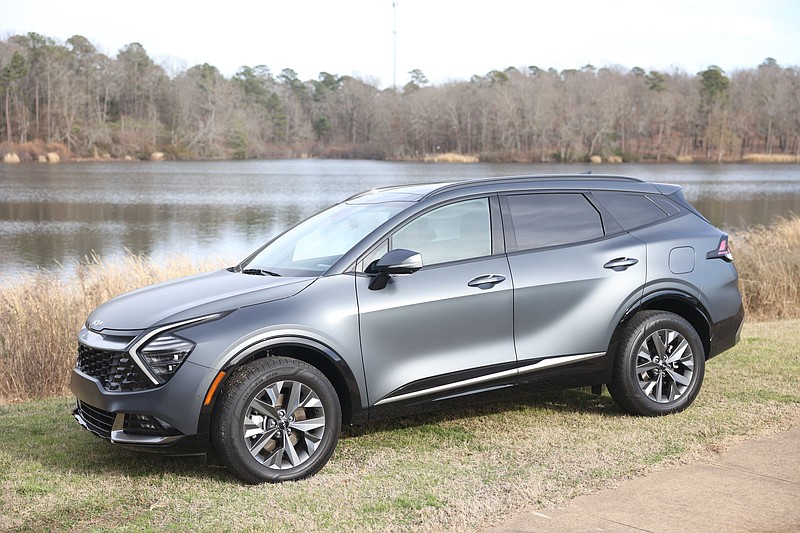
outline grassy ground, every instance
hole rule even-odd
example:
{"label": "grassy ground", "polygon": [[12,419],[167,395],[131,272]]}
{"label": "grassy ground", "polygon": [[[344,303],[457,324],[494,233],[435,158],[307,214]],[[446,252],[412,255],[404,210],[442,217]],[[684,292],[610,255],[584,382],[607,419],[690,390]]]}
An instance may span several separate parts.
{"label": "grassy ground", "polygon": [[581,390],[536,396],[525,400],[346,429],[330,464],[317,476],[301,482],[251,487],[241,485],[225,469],[191,458],[160,458],[119,450],[81,429],[70,417],[71,400],[62,398],[0,406],[0,530],[176,530],[180,531],[253,530],[474,530],[496,523],[522,510],[547,507],[655,467],[701,454],[712,454],[741,438],[800,426],[800,320],[748,324],[738,347],[708,362],[705,385],[695,404],[684,413],[654,420],[622,415],[607,395],[597,398]]}

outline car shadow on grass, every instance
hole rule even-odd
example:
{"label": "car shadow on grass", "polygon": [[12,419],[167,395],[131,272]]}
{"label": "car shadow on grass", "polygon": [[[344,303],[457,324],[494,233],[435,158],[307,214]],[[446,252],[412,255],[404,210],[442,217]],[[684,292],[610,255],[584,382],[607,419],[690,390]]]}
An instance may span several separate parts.
{"label": "car shadow on grass", "polygon": [[375,421],[343,428],[341,438],[355,438],[362,435],[393,431],[458,420],[469,420],[493,415],[518,411],[537,410],[566,414],[571,413],[591,414],[606,417],[621,417],[626,415],[606,393],[600,397],[590,392],[589,388],[578,388],[536,393],[515,397],[510,401],[506,398],[489,401],[468,406],[454,406],[439,411],[408,415],[384,420]]}
{"label": "car shadow on grass", "polygon": [[[0,406],[0,450],[15,464],[24,464],[23,470],[66,474],[116,476],[123,479],[172,476],[238,484],[236,478],[210,453],[208,457],[188,456],[173,456],[136,452],[110,444],[80,427],[70,415],[72,408],[71,399],[57,398],[22,405]],[[566,415],[572,413],[590,414],[605,417],[625,416],[607,395],[597,396],[584,389],[571,389],[528,396],[465,407],[455,407],[444,410],[344,427],[340,438],[356,445],[360,437],[437,425],[455,420],[470,420],[489,416],[532,410]],[[396,443],[399,449],[404,446],[402,437]]]}

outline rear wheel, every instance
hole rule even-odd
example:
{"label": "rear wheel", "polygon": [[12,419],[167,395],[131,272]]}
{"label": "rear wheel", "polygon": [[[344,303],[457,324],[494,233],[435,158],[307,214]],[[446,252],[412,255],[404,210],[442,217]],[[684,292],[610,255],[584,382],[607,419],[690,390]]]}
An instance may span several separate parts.
{"label": "rear wheel", "polygon": [[234,373],[219,398],[219,405],[212,428],[212,437],[215,449],[223,463],[242,480],[248,483],[276,482],[301,479],[315,474],[327,463],[335,448],[341,428],[341,410],[335,390],[326,377],[316,368],[302,361],[281,357],[261,359],[246,365]]}
{"label": "rear wheel", "polygon": [[658,416],[682,411],[693,402],[700,390],[704,375],[705,354],[702,343],[697,333],[688,321],[673,313],[662,311],[645,311],[636,315],[626,327],[621,339],[615,359],[612,381],[608,386],[609,391],[619,406],[629,413],[646,416]]}

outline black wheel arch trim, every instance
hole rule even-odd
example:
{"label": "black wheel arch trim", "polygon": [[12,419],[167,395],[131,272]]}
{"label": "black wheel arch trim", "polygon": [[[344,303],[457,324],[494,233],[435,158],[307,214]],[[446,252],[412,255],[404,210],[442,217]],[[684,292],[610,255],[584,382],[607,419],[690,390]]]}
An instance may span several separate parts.
{"label": "black wheel arch trim", "polygon": [[[327,345],[313,338],[299,335],[278,335],[273,337],[261,338],[241,349],[227,359],[220,370],[227,373],[218,390],[225,386],[225,382],[234,370],[243,364],[262,357],[274,355],[282,355],[305,361],[320,370],[331,382],[340,398],[345,400],[341,405],[343,424],[357,423],[368,420],[368,410],[362,407],[362,399],[357,380],[352,370],[345,360],[334,350]],[[217,392],[208,408],[209,420],[216,401]],[[281,351],[287,349],[287,354]]]}
{"label": "black wheel arch trim", "polygon": [[[618,327],[618,332],[639,310],[662,310],[672,312],[686,319],[695,329],[701,339],[707,360],[710,357],[714,324],[708,311],[699,299],[690,293],[675,289],[661,289],[650,293],[645,293],[639,301],[628,309]],[[677,302],[677,304],[659,305],[670,302]]]}

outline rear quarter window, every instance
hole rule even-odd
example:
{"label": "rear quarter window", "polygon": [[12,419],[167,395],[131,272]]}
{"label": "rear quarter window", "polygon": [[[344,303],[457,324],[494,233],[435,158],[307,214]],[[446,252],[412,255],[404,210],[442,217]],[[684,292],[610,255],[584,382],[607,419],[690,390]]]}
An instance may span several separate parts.
{"label": "rear quarter window", "polygon": [[666,212],[668,216],[673,216],[681,213],[681,209],[674,203],[670,200],[662,196],[658,195],[650,195],[646,196],[659,207]]}
{"label": "rear quarter window", "polygon": [[668,218],[668,214],[645,195],[637,194],[609,192],[594,192],[593,194],[606,208],[622,227],[625,231],[659,221]]}

